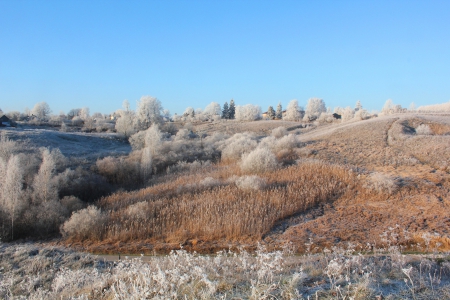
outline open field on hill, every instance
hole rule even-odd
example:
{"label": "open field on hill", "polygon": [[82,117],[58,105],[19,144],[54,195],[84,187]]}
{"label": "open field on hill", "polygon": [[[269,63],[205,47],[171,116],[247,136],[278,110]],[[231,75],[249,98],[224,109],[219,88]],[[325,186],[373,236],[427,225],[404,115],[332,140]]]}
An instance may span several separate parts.
{"label": "open field on hill", "polygon": [[[395,242],[410,250],[425,251],[434,248],[444,251],[450,248],[448,211],[450,190],[450,150],[450,119],[448,115],[398,114],[356,122],[306,126],[293,122],[262,121],[246,123],[229,121],[196,125],[191,123],[194,132],[206,132],[210,136],[225,126],[234,132],[254,131],[257,135],[249,135],[244,139],[256,142],[254,148],[269,147],[276,156],[279,166],[256,172],[244,170],[242,158],[225,160],[223,153],[221,163],[211,164],[187,163],[167,173],[152,178],[149,187],[136,191],[116,193],[101,200],[98,205],[107,216],[87,234],[69,235],[67,240],[71,246],[98,252],[146,253],[167,252],[182,245],[189,250],[211,253],[224,248],[244,246],[254,250],[257,242],[264,242],[269,249],[276,249],[289,242],[293,243],[298,251],[303,252],[306,244],[313,243],[317,251],[334,246],[344,246],[350,242],[359,250],[372,246],[384,246],[388,243],[386,235],[395,236]],[[294,128],[281,137],[264,140],[262,134],[280,126]],[[425,134],[415,131],[420,125],[429,127],[431,131]]]}

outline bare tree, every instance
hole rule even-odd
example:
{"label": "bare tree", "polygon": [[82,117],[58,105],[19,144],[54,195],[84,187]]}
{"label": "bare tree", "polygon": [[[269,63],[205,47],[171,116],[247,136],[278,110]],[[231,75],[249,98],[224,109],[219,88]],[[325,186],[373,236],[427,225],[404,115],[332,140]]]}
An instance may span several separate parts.
{"label": "bare tree", "polygon": [[46,202],[52,200],[58,199],[58,190],[56,185],[52,179],[55,174],[56,166],[55,160],[52,153],[48,149],[44,149],[42,153],[43,160],[39,169],[38,173],[35,177],[33,185],[34,193],[34,197],[36,201],[41,202]]}
{"label": "bare tree", "polygon": [[2,203],[3,209],[9,214],[11,221],[11,236],[14,240],[14,222],[15,218],[19,215],[23,207],[22,191],[23,187],[23,172],[20,163],[19,157],[15,155],[9,159],[6,169],[6,175],[4,180],[2,183],[2,189],[1,193]]}

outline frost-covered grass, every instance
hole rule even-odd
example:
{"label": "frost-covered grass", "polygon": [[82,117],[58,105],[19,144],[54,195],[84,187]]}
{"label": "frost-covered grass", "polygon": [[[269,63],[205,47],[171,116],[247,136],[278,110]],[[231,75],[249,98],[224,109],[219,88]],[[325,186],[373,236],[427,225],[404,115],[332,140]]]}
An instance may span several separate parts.
{"label": "frost-covered grass", "polygon": [[100,258],[62,248],[40,246],[33,244],[2,244],[0,248],[0,298],[5,299],[448,299],[450,292],[449,274],[450,269],[449,256],[442,254],[426,255],[402,255],[397,246],[376,250],[369,254],[355,253],[350,244],[348,249],[334,248],[321,253],[293,256],[288,245],[281,251],[268,252],[260,245],[255,253],[249,253],[242,249],[238,252],[222,251],[210,256],[204,256],[182,250],[173,251],[169,255],[130,259],[126,258],[118,261],[106,261]]}
{"label": "frost-covered grass", "polygon": [[93,133],[71,132],[64,132],[48,129],[37,128],[5,128],[0,130],[10,139],[16,141],[26,141],[29,147],[33,147],[38,148],[43,147],[47,147],[52,149],[57,148],[66,156],[72,158],[76,158],[85,160],[94,159],[111,155],[115,156],[127,154],[132,150],[127,141],[120,137],[120,135],[113,133]]}

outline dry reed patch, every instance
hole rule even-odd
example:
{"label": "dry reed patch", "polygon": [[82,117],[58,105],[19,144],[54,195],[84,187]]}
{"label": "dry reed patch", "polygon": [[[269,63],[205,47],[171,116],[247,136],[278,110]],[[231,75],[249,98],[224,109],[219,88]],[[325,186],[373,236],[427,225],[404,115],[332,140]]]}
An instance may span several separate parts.
{"label": "dry reed patch", "polygon": [[[304,162],[304,163],[274,172],[267,172],[259,175],[267,180],[267,187],[260,190],[243,190],[234,185],[217,186],[207,189],[190,192],[172,193],[164,192],[183,182],[168,183],[158,191],[158,185],[138,192],[117,194],[102,200],[102,207],[108,214],[108,221],[103,230],[102,239],[112,241],[131,241],[151,239],[162,242],[177,243],[183,243],[188,240],[211,241],[223,239],[231,241],[257,241],[272,228],[277,221],[306,210],[320,203],[332,202],[345,192],[348,188],[354,185],[355,174],[346,168],[321,162]],[[139,207],[146,210],[143,218],[128,214],[129,207],[123,204],[139,203],[146,202]]]}

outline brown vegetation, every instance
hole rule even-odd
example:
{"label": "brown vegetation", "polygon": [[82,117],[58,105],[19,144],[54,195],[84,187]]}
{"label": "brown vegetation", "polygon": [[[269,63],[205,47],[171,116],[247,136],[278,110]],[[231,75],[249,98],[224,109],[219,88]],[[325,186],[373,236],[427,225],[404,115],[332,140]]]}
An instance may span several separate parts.
{"label": "brown vegetation", "polygon": [[[271,147],[282,166],[258,174],[259,189],[240,188],[236,183],[237,178],[248,175],[240,168],[241,160],[229,160],[199,168],[175,167],[166,175],[154,177],[147,188],[138,191],[117,193],[100,201],[99,206],[107,217],[93,232],[97,233],[86,240],[73,235],[68,240],[72,244],[99,251],[150,252],[154,250],[165,251],[184,245],[187,249],[207,252],[240,245],[255,247],[256,242],[265,242],[271,249],[292,241],[300,252],[313,245],[319,249],[351,243],[359,250],[385,246],[392,242],[412,250],[429,251],[433,249],[448,250],[450,246],[448,237],[450,221],[446,213],[450,202],[449,135],[450,122],[447,116],[417,115],[393,115],[363,121],[324,125],[314,129],[298,127],[290,131],[295,134],[295,144],[286,153],[273,146],[280,140],[257,140],[262,145]],[[282,124],[277,121],[262,121],[255,133],[270,132]],[[432,134],[419,134],[415,129],[423,123],[430,127]],[[192,128],[196,133],[205,130],[214,131],[214,122],[203,128]],[[221,122],[219,126],[229,123],[234,133],[238,131],[239,122]],[[246,123],[241,123],[241,132],[247,131]],[[271,124],[265,129],[264,124]]]}

